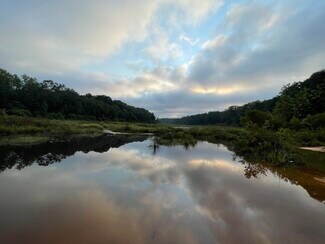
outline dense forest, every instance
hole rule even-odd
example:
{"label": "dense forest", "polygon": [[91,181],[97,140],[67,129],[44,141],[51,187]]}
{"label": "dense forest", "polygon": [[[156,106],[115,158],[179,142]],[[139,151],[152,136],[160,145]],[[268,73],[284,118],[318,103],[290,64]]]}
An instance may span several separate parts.
{"label": "dense forest", "polygon": [[263,123],[267,119],[273,122],[275,126],[282,126],[298,124],[302,119],[313,116],[322,116],[317,114],[325,112],[325,70],[322,70],[313,74],[311,77],[303,82],[296,82],[283,87],[279,95],[271,99],[260,101],[251,102],[242,106],[231,106],[224,111],[220,112],[219,111],[200,114],[174,119],[160,119],[159,122],[166,124],[202,125],[214,125],[218,124],[223,125],[234,125],[238,126],[246,122],[244,117],[253,119],[258,117]]}
{"label": "dense forest", "polygon": [[109,97],[104,95],[94,96],[90,94],[81,95],[72,89],[66,87],[51,80],[46,80],[39,82],[34,78],[29,77],[26,75],[21,76],[13,75],[5,70],[0,69],[0,109],[4,110],[6,114],[23,116],[44,117],[52,119],[69,119],[92,120],[107,120],[118,121],[141,122],[151,123],[155,122],[155,118],[154,114],[142,108],[137,108],[126,104],[117,100],[113,100]]}

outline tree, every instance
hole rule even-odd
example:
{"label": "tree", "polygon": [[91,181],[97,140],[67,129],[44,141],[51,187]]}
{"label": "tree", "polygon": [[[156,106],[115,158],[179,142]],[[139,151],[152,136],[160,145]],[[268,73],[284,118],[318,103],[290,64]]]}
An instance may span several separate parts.
{"label": "tree", "polygon": [[113,120],[155,123],[155,118],[154,114],[142,108],[137,108],[126,104],[120,101],[113,101],[110,97],[102,95],[98,96],[94,96],[90,94],[81,95],[72,89],[66,87],[51,80],[45,80],[40,83],[34,78],[24,75],[20,78],[0,68],[0,109],[6,109],[11,114],[26,116],[40,116],[54,118],[84,119],[99,120]]}

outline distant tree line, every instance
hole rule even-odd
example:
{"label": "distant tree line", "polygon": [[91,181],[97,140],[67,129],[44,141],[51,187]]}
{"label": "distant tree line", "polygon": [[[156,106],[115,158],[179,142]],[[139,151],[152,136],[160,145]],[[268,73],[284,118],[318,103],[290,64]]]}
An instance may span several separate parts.
{"label": "distant tree line", "polygon": [[16,75],[9,74],[6,70],[0,69],[0,108],[8,114],[14,115],[25,116],[44,117],[52,119],[71,119],[94,120],[109,120],[116,121],[145,122],[150,123],[155,122],[155,115],[144,109],[131,106],[117,100],[112,100],[110,97],[102,95],[96,96],[89,94],[81,95],[72,89],[66,87],[51,80],[46,80],[39,82],[34,78],[24,75],[20,77]]}
{"label": "distant tree line", "polygon": [[196,125],[213,125],[217,124],[222,125],[240,125],[240,118],[245,115],[245,111],[252,110],[269,111],[274,108],[276,102],[279,98],[274,98],[272,99],[266,100],[262,102],[261,101],[257,101],[246,104],[242,106],[231,106],[224,111],[216,111],[205,113],[190,116],[186,116],[181,118],[171,119],[167,118],[159,119],[160,122],[166,124],[173,124]]}
{"label": "distant tree line", "polygon": [[283,87],[279,95],[271,99],[260,101],[251,102],[242,106],[231,106],[224,111],[220,112],[219,111],[200,114],[174,119],[159,119],[160,122],[166,124],[202,125],[214,125],[218,124],[223,125],[236,125],[234,126],[244,125],[249,122],[253,122],[262,126],[267,121],[272,124],[273,127],[285,127],[297,125],[304,121],[323,124],[325,117],[325,70],[323,70],[313,74],[311,77],[303,82],[296,82]]}

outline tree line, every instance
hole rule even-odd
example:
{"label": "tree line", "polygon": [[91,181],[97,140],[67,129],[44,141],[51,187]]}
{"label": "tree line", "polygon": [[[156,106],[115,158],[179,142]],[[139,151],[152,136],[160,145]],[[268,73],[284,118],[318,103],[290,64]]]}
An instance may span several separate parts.
{"label": "tree line", "polygon": [[160,122],[166,124],[202,125],[232,125],[236,126],[243,125],[249,121],[252,122],[252,121],[262,125],[267,119],[274,127],[285,127],[291,125],[298,124],[304,120],[310,121],[312,120],[316,123],[324,123],[322,122],[315,122],[312,118],[319,121],[324,117],[325,107],[325,70],[323,70],[313,74],[310,78],[302,82],[297,82],[290,84],[284,86],[278,96],[268,100],[251,102],[241,106],[231,106],[227,109],[223,111],[218,111],[205,113],[173,119],[159,119]]}
{"label": "tree line", "polygon": [[34,78],[24,75],[20,77],[16,75],[11,74],[4,69],[0,69],[0,108],[6,113],[12,115],[40,117],[45,117],[51,119],[67,119],[90,120],[106,120],[117,121],[140,122],[152,123],[156,121],[154,114],[142,108],[133,107],[118,100],[112,100],[109,96],[101,95],[95,96],[90,94],[82,95],[78,94],[75,90],[68,88],[64,84],[59,84],[51,80],[46,80],[39,82]]}

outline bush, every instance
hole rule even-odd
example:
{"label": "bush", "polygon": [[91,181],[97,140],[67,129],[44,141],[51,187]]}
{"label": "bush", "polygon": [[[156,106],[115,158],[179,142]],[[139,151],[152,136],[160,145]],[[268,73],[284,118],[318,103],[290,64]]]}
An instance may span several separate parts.
{"label": "bush", "polygon": [[260,126],[260,127],[264,125],[266,121],[271,121],[272,117],[270,113],[265,112],[257,110],[248,110],[245,112],[245,116],[241,119],[241,123],[245,126],[249,125],[251,124]]}
{"label": "bush", "polygon": [[322,143],[324,146],[325,142],[325,129],[323,128],[316,131],[316,133],[317,137],[316,135],[318,141]]}
{"label": "bush", "polygon": [[313,146],[318,144],[317,141],[316,137],[316,133],[312,131],[306,130],[301,130],[297,132],[294,135],[295,140],[301,145],[308,146]]}
{"label": "bush", "polygon": [[298,130],[302,128],[302,126],[301,122],[298,118],[294,117],[290,120],[289,125],[289,127],[294,130]]}
{"label": "bush", "polygon": [[6,113],[4,109],[0,109],[0,117],[6,117],[7,114]]}
{"label": "bush", "polygon": [[7,111],[9,115],[24,116],[32,116],[31,112],[29,110],[18,108],[13,108]]}
{"label": "bush", "polygon": [[55,119],[59,120],[64,119],[64,116],[60,113],[49,113],[48,115],[47,113],[47,118],[50,119]]}
{"label": "bush", "polygon": [[324,113],[320,113],[312,116],[309,116],[304,119],[304,123],[309,125],[313,128],[315,129],[318,128],[324,128],[325,126],[325,112],[322,112]]}
{"label": "bush", "polygon": [[[266,129],[256,126],[250,128],[248,133],[243,136],[239,139],[234,142],[234,150],[238,155],[242,156],[245,160],[253,162],[259,162],[270,163],[276,165],[287,165],[293,162],[299,162],[299,160],[292,150],[288,144],[280,135]],[[288,131],[283,131],[282,135],[288,133]]]}

